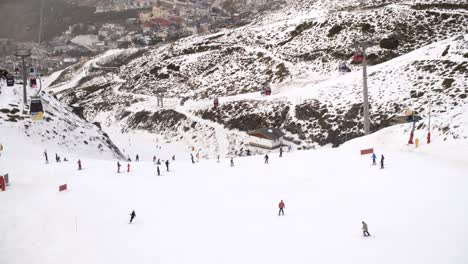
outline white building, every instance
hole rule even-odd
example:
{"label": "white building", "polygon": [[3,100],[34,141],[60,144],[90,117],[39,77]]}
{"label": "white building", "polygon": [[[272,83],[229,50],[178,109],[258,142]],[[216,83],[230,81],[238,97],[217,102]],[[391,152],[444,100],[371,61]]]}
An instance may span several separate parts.
{"label": "white building", "polygon": [[283,142],[283,138],[284,134],[280,129],[276,128],[259,128],[261,129],[253,130],[248,132],[249,138],[249,145],[268,149],[273,149],[281,146]]}

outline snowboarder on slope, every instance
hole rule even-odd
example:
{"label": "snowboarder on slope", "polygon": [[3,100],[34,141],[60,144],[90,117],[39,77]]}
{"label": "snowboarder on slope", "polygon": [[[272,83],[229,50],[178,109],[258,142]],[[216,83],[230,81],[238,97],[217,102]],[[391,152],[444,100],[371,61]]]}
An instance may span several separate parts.
{"label": "snowboarder on slope", "polygon": [[166,160],[165,164],[166,166],[167,172],[169,172],[169,160]]}
{"label": "snowboarder on slope", "polygon": [[377,157],[374,152],[372,155],[373,166],[374,165],[376,165],[376,161]]}
{"label": "snowboarder on slope", "polygon": [[279,215],[278,213],[279,217],[281,214],[284,215],[284,211],[285,205],[283,201],[284,200],[281,200],[278,206],[279,206]]}
{"label": "snowboarder on slope", "polygon": [[82,170],[82,166],[80,158],[77,163],[78,165],[78,170]]}
{"label": "snowboarder on slope", "polygon": [[381,164],[381,169],[385,168],[384,167],[384,156],[382,153],[380,162]]}
{"label": "snowboarder on slope", "polygon": [[269,158],[270,157],[266,154],[264,158],[265,162],[265,164],[268,164]]}
{"label": "snowboarder on slope", "polygon": [[160,175],[160,170],[158,165],[157,167],[157,173],[159,177]]}
{"label": "snowboarder on slope", "polygon": [[136,216],[134,209],[130,215],[131,216],[130,220],[130,222],[131,224],[133,220]]}
{"label": "snowboarder on slope", "polygon": [[368,231],[368,227],[367,224],[363,221],[362,220],[362,225],[363,235],[367,237],[367,236],[371,236],[370,235]]}
{"label": "snowboarder on slope", "polygon": [[120,173],[120,169],[121,165],[118,160],[117,165],[117,173]]}

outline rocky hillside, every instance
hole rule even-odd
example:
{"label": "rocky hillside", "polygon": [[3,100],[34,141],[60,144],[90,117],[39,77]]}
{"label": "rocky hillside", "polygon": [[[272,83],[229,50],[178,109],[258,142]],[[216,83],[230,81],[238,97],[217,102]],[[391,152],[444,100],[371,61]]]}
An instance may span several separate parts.
{"label": "rocky hillside", "polygon": [[[426,118],[429,101],[433,101],[433,114],[453,115],[466,101],[466,91],[463,84],[467,79],[467,41],[464,35],[468,27],[468,8],[463,1],[418,1],[418,5],[411,1],[348,1],[292,1],[286,8],[262,17],[242,28],[224,31],[213,35],[189,37],[170,45],[156,47],[148,50],[120,50],[105,54],[81,65],[71,68],[60,77],[52,89],[63,102],[82,109],[81,115],[91,122],[104,121],[103,129],[116,126],[123,130],[142,129],[157,133],[166,133],[168,129],[180,134],[177,140],[186,140],[194,144],[202,144],[202,140],[191,138],[201,131],[214,131],[211,137],[214,143],[223,138],[223,146],[208,144],[212,149],[226,148],[228,152],[239,154],[248,147],[243,145],[246,136],[243,131],[266,126],[281,127],[287,132],[288,139],[305,148],[330,144],[335,146],[351,138],[361,135],[362,79],[359,65],[352,62],[354,39],[368,39],[376,44],[369,49],[369,81],[371,104],[372,131],[401,122],[404,110],[415,109]],[[456,128],[448,124],[437,123],[443,135],[457,137]],[[337,72],[338,63],[349,63],[353,72],[344,75]],[[156,107],[156,97],[160,92],[164,94],[166,104],[163,109]],[[273,97],[260,97],[260,89],[272,88]],[[217,109],[211,109],[212,99],[219,96],[222,105]],[[419,128],[423,129],[426,124],[420,123]],[[182,100],[186,102],[184,106],[179,105]]]}

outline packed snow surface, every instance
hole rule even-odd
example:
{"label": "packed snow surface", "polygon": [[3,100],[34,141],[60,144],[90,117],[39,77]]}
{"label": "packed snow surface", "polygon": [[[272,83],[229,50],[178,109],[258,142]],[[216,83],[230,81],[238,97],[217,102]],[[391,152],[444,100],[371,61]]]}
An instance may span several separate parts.
{"label": "packed snow surface", "polygon": [[[229,160],[204,160],[192,165],[189,154],[180,152],[170,164],[170,172],[166,172],[164,165],[160,166],[162,175],[158,177],[151,155],[141,155],[140,162],[131,162],[131,172],[127,173],[127,163],[121,161],[123,173],[117,174],[116,161],[81,158],[83,170],[77,171],[77,157],[68,162],[44,164],[41,147],[26,146],[21,142],[11,142],[15,147],[4,150],[0,159],[0,173],[10,173],[10,184],[5,192],[0,192],[0,254],[0,263],[16,264],[35,263],[143,263],[270,263],[356,263],[363,264],[468,263],[468,175],[468,146],[466,141],[436,141],[429,145],[422,143],[419,149],[405,145],[406,136],[393,126],[370,136],[350,141],[339,148],[285,152],[281,159],[277,153],[270,153],[270,164],[264,164],[263,155],[234,159],[235,167],[229,167]],[[385,154],[385,169],[371,163],[370,155],[360,156],[359,149],[374,147],[377,155]],[[360,221],[367,221],[371,237],[362,237]],[[281,199],[286,203],[285,216],[278,216],[278,204]],[[69,191],[59,192],[58,185],[67,183]],[[137,218],[129,225],[129,215],[134,209]],[[164,160],[169,157],[155,150],[154,154]]]}

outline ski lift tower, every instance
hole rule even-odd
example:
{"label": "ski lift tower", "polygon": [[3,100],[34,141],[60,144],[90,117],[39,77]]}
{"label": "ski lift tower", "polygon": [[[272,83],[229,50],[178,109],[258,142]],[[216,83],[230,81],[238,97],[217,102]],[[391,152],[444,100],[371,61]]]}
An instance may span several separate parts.
{"label": "ski lift tower", "polygon": [[17,58],[21,58],[22,64],[22,70],[23,70],[22,74],[23,80],[23,114],[26,114],[27,98],[27,87],[26,89],[27,81],[27,70],[26,72],[27,67],[26,62],[26,58],[30,58],[31,56],[31,49],[19,48],[17,48],[14,53],[14,54]]}
{"label": "ski lift tower", "polygon": [[367,58],[366,49],[377,44],[376,42],[367,40],[355,40],[354,43],[354,47],[356,51],[361,51],[362,53],[363,83],[363,101],[364,99],[363,105],[364,127],[364,131],[365,135],[371,134],[370,133],[370,127],[369,104],[368,96],[367,73]]}

